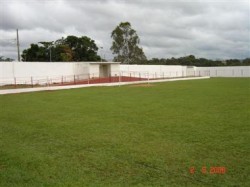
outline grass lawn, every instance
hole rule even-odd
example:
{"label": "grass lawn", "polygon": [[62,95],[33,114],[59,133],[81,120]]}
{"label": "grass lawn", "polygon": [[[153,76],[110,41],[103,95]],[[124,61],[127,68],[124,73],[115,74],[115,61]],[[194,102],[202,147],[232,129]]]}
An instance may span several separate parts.
{"label": "grass lawn", "polygon": [[[213,78],[213,79],[158,83],[147,86],[97,87],[57,91],[4,95],[0,95],[0,186],[91,186],[232,186],[250,186],[250,78]],[[224,174],[214,170],[214,167],[226,168]],[[190,167],[195,167],[195,173],[190,173]]]}

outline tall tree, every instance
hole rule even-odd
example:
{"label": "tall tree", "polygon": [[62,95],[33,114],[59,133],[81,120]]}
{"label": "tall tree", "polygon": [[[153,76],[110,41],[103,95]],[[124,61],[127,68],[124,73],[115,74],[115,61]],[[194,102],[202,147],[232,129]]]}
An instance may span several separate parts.
{"label": "tall tree", "polygon": [[139,37],[134,29],[132,29],[131,24],[128,22],[122,22],[111,32],[111,37],[113,40],[111,48],[110,48],[114,55],[117,55],[114,57],[114,61],[119,61],[123,63],[129,64],[133,64],[137,63],[139,64],[144,63],[148,60],[147,59],[143,51],[143,49],[138,46],[139,42],[140,42]]}

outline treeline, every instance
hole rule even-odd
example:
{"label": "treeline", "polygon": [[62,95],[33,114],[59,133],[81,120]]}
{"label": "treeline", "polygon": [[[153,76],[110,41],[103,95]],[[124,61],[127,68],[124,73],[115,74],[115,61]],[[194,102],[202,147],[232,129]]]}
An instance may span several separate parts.
{"label": "treeline", "polygon": [[7,58],[3,56],[0,56],[0,62],[11,62],[15,60],[11,58]]}
{"label": "treeline", "polygon": [[100,61],[101,57],[97,54],[98,48],[94,40],[86,36],[79,37],[73,36],[67,36],[66,38],[62,38],[55,41],[49,42],[43,41],[45,42],[40,42],[37,44],[32,44],[31,43],[30,48],[24,50],[21,56],[22,56],[22,61],[27,61],[52,62],[67,61],[65,62],[74,61]]}
{"label": "treeline", "polygon": [[249,66],[250,64],[250,58],[247,58],[243,60],[236,59],[220,60],[212,60],[204,58],[197,58],[193,55],[191,55],[187,56],[178,58],[172,58],[168,59],[160,58],[162,59],[154,58],[152,59],[144,62],[143,64],[158,65],[178,65],[197,66],[205,66],[203,67],[212,66]]}

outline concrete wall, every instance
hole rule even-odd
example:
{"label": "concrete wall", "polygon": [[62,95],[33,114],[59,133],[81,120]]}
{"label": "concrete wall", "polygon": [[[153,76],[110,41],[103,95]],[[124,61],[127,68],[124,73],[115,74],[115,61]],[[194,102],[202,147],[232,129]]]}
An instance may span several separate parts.
{"label": "concrete wall", "polygon": [[111,76],[119,76],[120,70],[120,64],[111,64],[110,68]]}
{"label": "concrete wall", "polygon": [[99,64],[90,64],[89,73],[91,78],[94,77],[99,77]]}
{"label": "concrete wall", "polygon": [[[120,65],[120,69],[124,72],[128,72],[134,76],[134,71],[136,76],[138,73],[135,72],[141,72],[141,77],[147,76],[147,71],[150,75],[149,76],[149,78],[153,78],[155,73],[156,78],[162,77],[164,72],[164,77],[169,77],[190,76],[201,76],[222,77],[250,77],[250,66],[246,66],[214,67],[208,67],[182,66],[160,65]],[[127,73],[122,73],[125,74]]]}
{"label": "concrete wall", "polygon": [[195,71],[197,75],[205,76],[218,77],[250,77],[250,66],[229,66],[225,67],[195,67]]}
{"label": "concrete wall", "polygon": [[148,78],[146,77],[152,78],[171,77],[177,77],[186,76],[186,66],[172,65],[120,65],[120,69],[123,75],[130,76],[131,73],[133,77],[134,75],[138,76],[139,71],[140,72],[140,76],[143,77]]}
{"label": "concrete wall", "polygon": [[[87,79],[90,75],[90,78],[95,77],[99,77],[99,63],[77,62],[51,62],[53,63],[45,62],[0,62],[0,85],[7,84],[15,84],[15,80],[17,84],[30,84],[33,78],[34,84],[40,84],[41,82],[48,83],[59,82],[63,81],[65,82],[74,80],[76,74],[77,79]],[[164,78],[171,77],[194,76],[200,76],[223,77],[250,77],[250,66],[243,66],[221,67],[195,67],[172,65],[126,65],[114,64],[110,63],[110,72],[112,76],[119,76],[120,73],[123,76],[128,76],[146,78]]]}
{"label": "concrete wall", "polygon": [[32,77],[47,76],[53,76],[72,75],[87,74],[89,70],[88,63],[74,63],[66,62],[68,63],[56,62],[51,63],[45,62],[0,62],[0,78],[21,77],[29,77],[34,76]]}
{"label": "concrete wall", "polygon": [[48,82],[53,83],[59,82],[74,81],[74,75],[79,79],[86,79],[90,76],[91,77],[98,77],[99,73],[99,64],[91,64],[87,62],[51,62],[53,63],[47,62],[0,62],[0,85],[9,84],[15,84],[15,80],[17,84],[31,84],[31,78],[34,84],[43,82],[44,84]]}

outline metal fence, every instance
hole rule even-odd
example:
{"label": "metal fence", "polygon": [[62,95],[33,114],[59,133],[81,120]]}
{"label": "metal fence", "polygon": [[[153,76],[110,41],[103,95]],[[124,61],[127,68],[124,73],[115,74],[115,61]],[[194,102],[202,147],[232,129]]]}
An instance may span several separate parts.
{"label": "metal fence", "polygon": [[104,77],[100,77],[100,73],[96,73],[73,75],[51,76],[41,76],[19,77],[10,77],[0,78],[0,86],[3,87],[9,86],[13,88],[20,87],[30,87],[51,86],[73,85],[75,84],[94,84],[103,83],[122,82],[141,81],[150,80],[165,79],[191,77],[201,77],[205,76],[216,77],[250,77],[250,69],[239,69],[241,70],[233,69],[227,70],[211,69],[207,70],[197,69],[199,70],[175,71],[160,72],[130,71],[121,71],[113,72],[108,75]]}
{"label": "metal fence", "polygon": [[219,69],[221,68],[215,69],[216,68],[206,70],[202,70],[202,68],[198,68],[195,72],[193,71],[190,72],[190,74],[187,70],[187,74],[192,75],[195,73],[195,75],[203,76],[218,77],[250,77],[250,69]]}
{"label": "metal fence", "polygon": [[199,76],[194,74],[192,75],[187,75],[185,71],[181,72],[180,71],[172,72],[157,72],[151,73],[147,72],[125,71],[121,71],[119,72],[113,72],[107,76],[101,78],[99,73],[84,74],[76,75],[49,76],[38,76],[22,77],[0,78],[0,86],[10,86],[16,88],[22,86],[30,87],[53,86],[71,85],[78,84],[92,84],[105,83],[120,82],[143,81],[147,80],[168,79],[173,78],[190,77]]}

